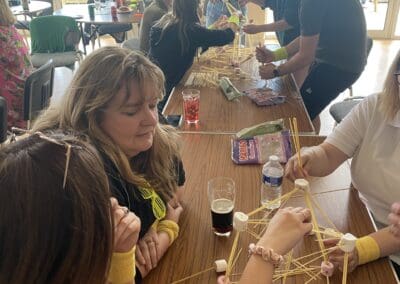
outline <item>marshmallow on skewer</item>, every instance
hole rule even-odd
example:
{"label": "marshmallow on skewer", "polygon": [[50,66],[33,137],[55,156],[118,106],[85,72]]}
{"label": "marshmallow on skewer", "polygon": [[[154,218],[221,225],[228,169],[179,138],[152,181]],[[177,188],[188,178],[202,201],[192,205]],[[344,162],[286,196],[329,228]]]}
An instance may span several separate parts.
{"label": "marshmallow on skewer", "polygon": [[249,216],[242,212],[235,212],[234,215],[233,222],[233,226],[237,231],[242,232],[247,230],[247,227]]}
{"label": "marshmallow on skewer", "polygon": [[356,242],[357,238],[353,235],[349,233],[346,233],[346,234],[342,236],[338,244],[338,245],[342,251],[349,253],[353,251],[356,245]]}
{"label": "marshmallow on skewer", "polygon": [[225,259],[218,259],[220,260],[216,260],[214,264],[215,269],[217,273],[224,272],[226,271],[227,267],[227,263]]}
{"label": "marshmallow on skewer", "polygon": [[333,274],[334,270],[334,266],[331,262],[327,261],[323,261],[321,264],[321,274],[327,277],[331,277]]}
{"label": "marshmallow on skewer", "polygon": [[310,186],[308,181],[304,179],[296,179],[294,183],[295,184],[295,188],[300,189],[304,191],[310,191]]}

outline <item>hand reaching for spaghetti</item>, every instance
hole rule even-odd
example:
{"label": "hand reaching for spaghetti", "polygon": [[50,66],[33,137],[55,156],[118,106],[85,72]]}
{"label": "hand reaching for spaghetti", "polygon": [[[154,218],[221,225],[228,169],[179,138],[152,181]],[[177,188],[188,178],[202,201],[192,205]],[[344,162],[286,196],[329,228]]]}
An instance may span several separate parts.
{"label": "hand reaching for spaghetti", "polygon": [[[330,252],[328,260],[333,264],[335,268],[339,268],[339,270],[343,271],[344,259],[344,253],[340,248],[336,248],[336,249]],[[353,271],[358,265],[358,254],[357,249],[354,249],[353,252],[349,253],[348,260],[348,273]],[[324,243],[327,248],[336,246],[339,241],[339,239],[326,239],[328,240],[324,240]]]}

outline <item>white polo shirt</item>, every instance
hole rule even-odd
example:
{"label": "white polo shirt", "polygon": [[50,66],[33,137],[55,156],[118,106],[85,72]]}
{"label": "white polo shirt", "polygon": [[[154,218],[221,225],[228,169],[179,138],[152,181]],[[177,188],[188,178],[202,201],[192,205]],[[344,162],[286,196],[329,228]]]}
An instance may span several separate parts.
{"label": "white polo shirt", "polygon": [[353,108],[349,115],[335,128],[333,132],[325,141],[333,145],[350,157],[353,157],[351,168],[352,184],[358,189],[360,197],[373,214],[377,221],[386,225],[388,224],[388,216],[392,203],[396,201],[400,201],[400,111],[398,111],[396,117],[390,121],[385,121],[384,117],[379,107],[380,95],[371,95],[364,99],[360,104]]}

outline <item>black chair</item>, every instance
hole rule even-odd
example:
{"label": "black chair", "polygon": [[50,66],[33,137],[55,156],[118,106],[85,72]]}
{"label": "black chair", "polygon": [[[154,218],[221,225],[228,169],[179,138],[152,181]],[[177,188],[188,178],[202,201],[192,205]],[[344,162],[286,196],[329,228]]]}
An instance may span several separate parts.
{"label": "black chair", "polygon": [[[330,108],[329,111],[331,115],[334,119],[336,123],[340,123],[346,115],[350,112],[352,108],[362,101],[363,97],[358,96],[354,97],[353,96],[353,90],[351,85],[349,88],[350,93],[350,97],[341,102],[333,104]],[[367,40],[367,57],[368,57],[373,45],[373,41],[372,39],[368,37]]]}
{"label": "black chair", "polygon": [[[49,60],[46,64],[43,65],[32,73],[28,77],[25,82],[24,93],[24,120],[31,121],[35,119],[40,111],[47,107],[52,94],[53,85],[54,71],[53,61]],[[28,130],[29,128],[29,123],[28,124]]]}
{"label": "black chair", "polygon": [[0,97],[0,144],[7,140],[7,107],[6,100],[2,97]]}
{"label": "black chair", "polygon": [[348,98],[341,102],[333,104],[330,108],[329,111],[331,115],[334,119],[336,123],[340,123],[344,118],[352,109],[354,107],[361,102],[364,98],[365,97],[356,96],[358,97],[352,97]]}

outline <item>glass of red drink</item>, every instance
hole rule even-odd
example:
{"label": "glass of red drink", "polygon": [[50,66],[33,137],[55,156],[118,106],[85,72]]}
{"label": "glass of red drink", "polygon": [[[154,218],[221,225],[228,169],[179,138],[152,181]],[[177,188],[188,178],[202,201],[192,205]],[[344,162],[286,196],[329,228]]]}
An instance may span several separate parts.
{"label": "glass of red drink", "polygon": [[196,89],[186,89],[182,91],[183,101],[183,106],[184,120],[188,123],[196,123],[199,121],[199,117],[200,95],[200,91]]}
{"label": "glass of red drink", "polygon": [[231,178],[225,177],[217,177],[208,181],[208,196],[210,203],[212,220],[212,224],[215,234],[219,236],[229,236],[233,228],[233,213],[235,198],[235,182]]}

